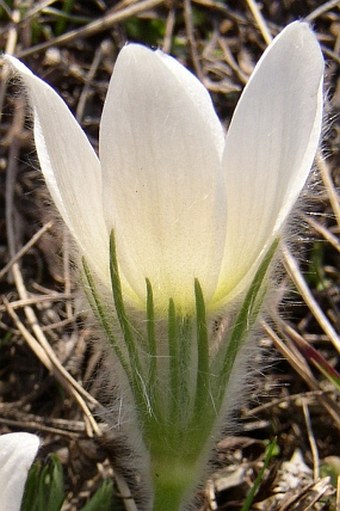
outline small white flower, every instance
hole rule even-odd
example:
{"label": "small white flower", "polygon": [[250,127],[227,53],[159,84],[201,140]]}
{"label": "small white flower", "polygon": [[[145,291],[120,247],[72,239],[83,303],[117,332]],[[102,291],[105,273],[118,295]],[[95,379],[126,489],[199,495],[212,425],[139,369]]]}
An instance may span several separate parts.
{"label": "small white flower", "polygon": [[39,438],[35,435],[23,432],[6,434],[0,436],[0,509],[4,511],[18,511],[20,510],[25,484],[30,467],[37,453],[39,446]]}
{"label": "small white flower", "polygon": [[196,277],[202,286],[208,310],[219,308],[246,288],[259,265],[263,255],[280,231],[308,176],[320,137],[322,110],[323,59],[317,40],[307,24],[295,22],[284,29],[263,54],[241,96],[226,136],[214,109],[208,92],[196,78],[174,59],[162,53],[134,44],[125,46],[118,56],[107,94],[100,126],[98,158],[82,130],[63,101],[46,83],[35,76],[15,58],[7,57],[27,87],[33,109],[35,141],[41,168],[54,201],[92,269],[106,286],[110,286],[109,269],[109,233],[114,229],[125,298],[135,307],[143,307],[145,302],[145,278],[152,283],[156,309],[166,311],[170,296],[183,313],[194,310],[193,282]]}

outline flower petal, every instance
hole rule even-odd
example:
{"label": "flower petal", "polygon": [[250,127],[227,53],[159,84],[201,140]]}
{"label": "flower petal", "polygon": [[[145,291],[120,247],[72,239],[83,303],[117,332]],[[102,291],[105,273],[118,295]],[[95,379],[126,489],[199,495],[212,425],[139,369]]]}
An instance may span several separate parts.
{"label": "flower petal", "polygon": [[216,146],[221,157],[223,153],[225,145],[225,133],[222,125],[217,116],[209,93],[202,83],[197,78],[175,59],[159,50],[155,53],[168,68],[172,73],[174,77],[182,86],[182,93],[186,94],[191,102],[196,105],[196,110],[200,112],[208,129],[213,137]]}
{"label": "flower petal", "polygon": [[324,64],[320,48],[314,35],[306,24],[295,22],[286,27],[267,49],[258,63],[239,101],[227,135],[224,157],[224,166],[227,194],[228,218],[226,247],[216,300],[232,290],[263,253],[281,228],[296,200],[308,176],[315,154],[320,136],[322,112],[322,84]]}
{"label": "flower petal", "polygon": [[224,243],[226,210],[223,179],[220,163],[221,148],[223,144],[223,132],[208,95],[201,84],[177,63],[172,62],[171,58],[137,45],[128,45],[119,54],[111,80],[100,127],[100,157],[103,174],[104,213],[109,229],[115,229],[119,259],[123,273],[132,287],[143,300],[145,295],[145,278],[149,278],[153,286],[156,306],[166,309],[171,296],[182,309],[193,308],[193,280],[198,277],[207,298],[212,294],[216,285]]}
{"label": "flower petal", "polygon": [[0,509],[8,511],[20,511],[24,488],[29,469],[37,453],[39,446],[39,438],[35,435],[23,432],[6,434],[0,436]]}
{"label": "flower petal", "polygon": [[28,90],[30,102],[33,108],[35,144],[41,168],[51,195],[65,222],[92,266],[102,277],[107,279],[108,271],[108,237],[103,217],[101,191],[101,175],[99,161],[85,134],[60,96],[46,83],[37,77],[22,63],[13,57],[6,55],[6,60],[10,63],[18,74]]}

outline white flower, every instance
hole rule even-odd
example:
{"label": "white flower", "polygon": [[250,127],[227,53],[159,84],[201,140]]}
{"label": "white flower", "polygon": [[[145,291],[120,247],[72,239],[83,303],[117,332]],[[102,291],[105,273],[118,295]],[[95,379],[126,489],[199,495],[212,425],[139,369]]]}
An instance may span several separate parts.
{"label": "white flower", "polygon": [[18,511],[20,510],[25,484],[29,469],[37,453],[39,446],[39,438],[35,435],[23,432],[6,434],[0,436],[0,509],[4,511]]}
{"label": "white flower", "polygon": [[183,312],[191,312],[194,303],[193,280],[199,278],[209,310],[222,306],[248,285],[266,250],[280,231],[308,176],[320,137],[322,109],[323,58],[317,41],[307,24],[295,22],[284,29],[263,54],[242,94],[226,136],[214,109],[208,92],[194,76],[175,60],[160,51],[153,51],[136,44],[126,45],[118,56],[107,94],[100,126],[98,158],[85,135],[63,101],[46,83],[35,76],[15,58],[7,57],[27,87],[33,109],[35,141],[41,168],[54,201],[92,269],[105,284],[109,286],[109,233],[114,229],[125,296],[134,306],[143,307],[145,300],[145,277],[151,281],[157,310],[166,310],[170,296]]}

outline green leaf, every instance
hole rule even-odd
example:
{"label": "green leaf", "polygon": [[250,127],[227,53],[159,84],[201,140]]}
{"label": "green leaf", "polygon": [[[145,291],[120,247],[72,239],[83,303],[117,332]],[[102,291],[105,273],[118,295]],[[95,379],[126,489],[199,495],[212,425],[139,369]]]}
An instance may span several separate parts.
{"label": "green leaf", "polygon": [[180,390],[179,385],[179,366],[180,368],[178,357],[178,329],[175,305],[173,299],[169,299],[168,318],[168,337],[169,355],[170,377],[171,406],[170,415],[173,421],[178,421],[178,410],[180,398],[179,394]]}
{"label": "green leaf", "polygon": [[[218,387],[215,391],[217,410],[221,407],[230,376],[238,353],[246,340],[249,332],[254,325],[256,321],[261,308],[266,291],[265,283],[268,270],[278,246],[279,241],[277,238],[272,244],[263,259],[245,297],[240,310],[234,322],[230,336],[222,345],[226,344],[227,348],[225,352],[223,363],[219,372],[219,376],[216,380]],[[219,352],[218,358],[221,356]]]}
{"label": "green leaf", "polygon": [[165,32],[165,23],[162,19],[158,18],[152,19],[146,19],[135,17],[129,17],[123,24],[125,27],[127,34],[129,40],[139,41],[152,46],[159,46],[164,36]]}
{"label": "green leaf", "polygon": [[338,456],[333,455],[326,457],[320,467],[320,477],[325,477],[329,476],[331,479],[331,483],[336,489],[340,475],[340,457]]}
{"label": "green leaf", "polygon": [[196,278],[195,283],[196,315],[197,327],[197,347],[198,359],[197,372],[196,393],[194,407],[194,421],[198,421],[206,408],[206,403],[209,395],[210,389],[209,355],[209,344],[205,305],[203,293],[198,280]]}
{"label": "green leaf", "polygon": [[306,273],[306,279],[308,283],[318,291],[322,291],[326,290],[329,286],[324,269],[325,265],[324,259],[325,257],[325,244],[319,241],[315,241],[312,246],[310,251],[308,269]]}
{"label": "green leaf", "polygon": [[111,285],[113,298],[118,321],[129,355],[130,373],[130,377],[129,381],[139,411],[147,417],[152,413],[150,401],[147,389],[147,379],[144,374],[140,360],[138,346],[135,338],[140,335],[130,323],[126,310],[124,302],[118,264],[115,240],[114,231],[112,231],[110,238],[110,267]]}
{"label": "green leaf", "polygon": [[21,511],[37,511],[37,489],[39,485],[39,480],[41,469],[41,464],[39,461],[34,463],[29,471],[28,476],[26,482],[24,494],[22,503],[21,507]]}
{"label": "green leaf", "polygon": [[110,269],[112,293],[116,310],[117,316],[124,339],[127,346],[130,358],[131,367],[135,367],[141,374],[141,370],[138,353],[133,333],[133,330],[128,318],[125,307],[119,273],[116,248],[113,230],[110,237]]}
{"label": "green leaf", "polygon": [[147,328],[148,346],[150,358],[149,369],[149,376],[148,387],[151,393],[153,392],[156,378],[157,362],[157,347],[155,331],[155,317],[154,308],[153,293],[151,284],[148,278],[146,280],[147,296]]}
{"label": "green leaf", "polygon": [[279,448],[275,438],[269,443],[269,444],[266,448],[264,461],[262,467],[257,476],[241,509],[241,511],[249,511],[253,502],[255,496],[263,480],[266,471],[273,457],[279,453]]}
{"label": "green leaf", "polygon": [[21,511],[60,511],[65,498],[63,470],[59,458],[53,454],[50,458],[48,462],[44,467],[38,462],[33,464],[27,479]]}
{"label": "green leaf", "polygon": [[105,480],[96,492],[92,497],[82,509],[81,511],[113,511],[113,482],[110,480]]}
{"label": "green leaf", "polygon": [[63,2],[63,6],[62,10],[59,14],[60,14],[60,19],[56,22],[55,31],[56,36],[58,36],[62,34],[65,30],[67,25],[68,15],[72,12],[74,5],[74,0],[64,0]]}
{"label": "green leaf", "polygon": [[51,454],[50,462],[46,469],[43,482],[45,491],[46,499],[46,505],[44,509],[50,511],[59,511],[63,503],[64,499],[64,486],[63,469],[60,460],[55,454]]}
{"label": "green leaf", "polygon": [[118,341],[114,333],[109,319],[109,315],[100,297],[92,274],[84,256],[82,259],[84,287],[86,295],[95,316],[102,327],[115,353],[127,376],[130,380],[130,372],[126,361]]}

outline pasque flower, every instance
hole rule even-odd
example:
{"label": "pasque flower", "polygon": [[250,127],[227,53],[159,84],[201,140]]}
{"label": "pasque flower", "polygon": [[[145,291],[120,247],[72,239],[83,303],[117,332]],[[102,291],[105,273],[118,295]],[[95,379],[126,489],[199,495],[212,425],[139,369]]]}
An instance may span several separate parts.
{"label": "pasque flower", "polygon": [[118,259],[125,298],[136,308],[145,307],[145,278],[151,282],[157,311],[166,311],[170,296],[184,313],[194,311],[193,280],[199,279],[209,311],[220,308],[246,288],[260,263],[261,258],[280,231],[308,176],[319,139],[321,126],[323,61],[319,46],[307,24],[295,22],[288,26],[265,51],[242,94],[226,135],[215,112],[208,92],[196,78],[174,59],[163,53],[135,44],[126,45],[118,55],[107,94],[100,125],[98,158],[84,133],[63,101],[47,83],[35,76],[20,62],[11,56],[7,58],[27,87],[33,111],[35,140],[40,165],[53,199],[93,271],[106,286],[109,281],[109,234],[114,229],[117,245]]}
{"label": "pasque flower", "polygon": [[35,142],[40,165],[55,204],[78,244],[82,258],[83,276],[90,303],[118,360],[117,382],[133,400],[136,413],[132,417],[148,455],[143,458],[148,465],[146,480],[152,497],[145,509],[176,511],[183,508],[200,478],[215,435],[235,402],[247,373],[249,332],[257,319],[266,289],[267,271],[284,224],[308,176],[320,137],[322,110],[323,57],[316,39],[306,23],[292,23],[277,37],[263,54],[242,94],[226,134],[215,112],[208,92],[196,78],[173,58],[136,44],[127,45],[119,53],[109,86],[100,125],[98,158],[82,130],[61,98],[42,80],[35,76],[16,58],[6,57],[26,86],[33,111]]}
{"label": "pasque flower", "polygon": [[24,488],[29,469],[37,453],[39,446],[39,438],[35,435],[23,432],[5,434],[0,436],[0,509],[6,511],[20,511],[21,502],[23,496]]}

